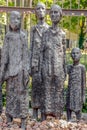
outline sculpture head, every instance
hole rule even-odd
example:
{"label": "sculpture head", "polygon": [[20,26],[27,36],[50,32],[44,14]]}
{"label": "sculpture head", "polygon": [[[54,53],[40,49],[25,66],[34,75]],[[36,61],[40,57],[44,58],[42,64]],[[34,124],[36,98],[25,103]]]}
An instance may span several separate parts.
{"label": "sculpture head", "polygon": [[81,56],[81,52],[79,48],[73,48],[71,52],[71,56],[74,62],[78,62],[80,60]]}
{"label": "sculpture head", "polygon": [[52,23],[54,23],[55,24],[60,22],[62,15],[62,10],[60,6],[55,4],[53,6],[52,4],[50,11],[50,15]]}
{"label": "sculpture head", "polygon": [[44,3],[40,2],[39,2],[36,7],[35,13],[36,11],[36,17],[37,15],[38,19],[44,19],[44,18],[46,14],[46,8]]}
{"label": "sculpture head", "polygon": [[12,11],[10,15],[10,22],[9,27],[11,31],[15,31],[20,30],[21,24],[21,14],[17,11]]}

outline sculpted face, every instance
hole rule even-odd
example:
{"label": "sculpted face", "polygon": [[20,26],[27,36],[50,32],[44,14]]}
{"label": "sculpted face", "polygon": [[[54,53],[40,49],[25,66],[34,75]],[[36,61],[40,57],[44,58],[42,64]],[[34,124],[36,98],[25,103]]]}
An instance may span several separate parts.
{"label": "sculpted face", "polygon": [[60,20],[62,15],[62,11],[61,7],[57,5],[53,5],[51,8],[50,13],[51,21],[54,23],[58,23]]}
{"label": "sculpted face", "polygon": [[72,48],[71,56],[74,61],[79,61],[81,57],[81,53],[79,48],[74,48],[73,50]]}
{"label": "sculpted face", "polygon": [[42,3],[38,3],[36,7],[36,14],[39,20],[40,19],[41,19],[45,17],[46,11],[45,5]]}
{"label": "sculpted face", "polygon": [[13,31],[14,30],[20,29],[21,21],[21,17],[20,13],[16,11],[12,11],[10,17],[10,27]]}

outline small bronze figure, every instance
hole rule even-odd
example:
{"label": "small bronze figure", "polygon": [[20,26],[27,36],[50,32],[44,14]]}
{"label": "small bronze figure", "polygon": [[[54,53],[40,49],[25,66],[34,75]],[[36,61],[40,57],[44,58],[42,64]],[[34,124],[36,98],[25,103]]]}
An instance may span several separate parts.
{"label": "small bronze figure", "polygon": [[79,48],[73,48],[71,52],[71,56],[73,60],[73,64],[68,65],[67,70],[67,72],[69,77],[68,82],[68,89],[66,101],[67,115],[67,120],[70,121],[71,119],[71,113],[74,112],[75,112],[76,115],[76,119],[79,120],[81,119],[81,114],[82,106],[85,101],[85,96],[86,80],[86,70],[85,66],[79,63],[81,56],[81,52]]}
{"label": "small bronze figure", "polygon": [[29,104],[28,97],[28,90],[29,72],[29,57],[28,50],[27,39],[25,34],[22,30],[21,32],[21,15],[20,13],[16,11],[12,11],[10,15],[10,19],[9,30],[6,35],[4,40],[4,44],[2,49],[1,62],[0,83],[2,84],[3,81],[6,81],[6,110],[7,122],[11,122],[13,119],[14,118],[21,118],[22,123],[21,124],[21,128],[23,128],[23,130],[25,130],[25,124],[28,113],[28,106],[29,108],[28,102]]}
{"label": "small bronze figure", "polygon": [[41,90],[42,94],[41,99],[41,113],[43,113],[42,120],[45,120],[48,115],[53,116],[56,118],[61,118],[61,116],[63,112],[64,103],[63,98],[63,89],[65,78],[66,73],[65,70],[66,70],[65,63],[65,34],[63,30],[58,26],[58,22],[59,23],[62,16],[62,10],[60,6],[58,5],[52,5],[51,9],[50,10],[50,15],[52,23],[52,27],[49,27],[49,29],[43,33],[42,41],[41,52],[41,59],[40,57],[41,66],[42,84]]}
{"label": "small bronze figure", "polygon": [[41,44],[42,34],[46,29],[47,31],[48,26],[45,22],[44,20],[45,18],[46,12],[46,8],[44,4],[40,2],[39,2],[36,7],[36,14],[38,21],[37,25],[33,26],[31,29],[31,34],[30,39],[31,37],[30,44],[31,42],[30,49],[30,66],[31,70],[32,82],[32,103],[33,113],[33,117],[34,119],[38,119],[38,109],[40,109],[40,103],[41,93],[40,95],[41,91],[41,79],[40,68],[39,64],[40,60],[40,52]]}

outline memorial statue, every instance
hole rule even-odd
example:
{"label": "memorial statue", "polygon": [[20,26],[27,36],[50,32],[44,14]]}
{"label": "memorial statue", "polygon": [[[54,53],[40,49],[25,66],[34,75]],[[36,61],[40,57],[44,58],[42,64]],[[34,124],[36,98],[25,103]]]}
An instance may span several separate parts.
{"label": "memorial statue", "polygon": [[41,91],[41,79],[40,68],[39,64],[40,60],[40,51],[41,45],[42,33],[46,31],[44,30],[47,30],[48,26],[45,22],[44,19],[45,19],[46,9],[44,4],[40,2],[37,5],[35,10],[38,21],[37,25],[36,25],[31,28],[30,43],[30,63],[31,73],[30,73],[32,77],[32,103],[33,113],[33,117],[34,119],[38,119],[38,111],[40,108],[40,103],[41,93],[40,95]]}
{"label": "memorial statue", "polygon": [[50,18],[51,16],[52,25],[48,30],[43,33],[41,49],[41,56],[40,60],[41,72],[42,77],[41,98],[41,106],[42,120],[45,120],[48,115],[53,116],[56,118],[61,118],[63,111],[64,104],[63,97],[63,88],[66,75],[65,58],[65,33],[58,25],[62,16],[62,11],[61,6],[53,4],[50,10]]}
{"label": "memorial statue", "polygon": [[2,85],[3,81],[6,81],[6,110],[7,122],[11,122],[13,119],[14,118],[21,118],[21,128],[23,128],[23,130],[25,130],[25,127],[26,119],[28,115],[28,106],[29,108],[28,102],[29,104],[28,95],[28,90],[29,72],[29,55],[28,50],[27,39],[25,34],[22,30],[21,32],[21,15],[20,13],[16,11],[12,11],[10,15],[10,19],[9,30],[6,35],[4,40],[4,44],[2,49],[1,62],[0,82]]}
{"label": "memorial statue", "polygon": [[73,60],[73,64],[68,65],[67,70],[68,76],[69,74],[68,85],[68,89],[66,101],[67,115],[67,120],[69,121],[71,120],[71,116],[72,112],[75,112],[76,116],[76,119],[79,120],[81,119],[81,114],[82,106],[85,101],[85,96],[86,80],[86,70],[85,66],[79,63],[81,56],[81,52],[79,48],[73,48],[71,52],[71,56]]}

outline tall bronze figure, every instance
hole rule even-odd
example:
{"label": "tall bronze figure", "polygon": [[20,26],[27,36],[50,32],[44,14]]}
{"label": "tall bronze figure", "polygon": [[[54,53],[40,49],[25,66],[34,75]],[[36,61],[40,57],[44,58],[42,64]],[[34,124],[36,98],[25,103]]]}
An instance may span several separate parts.
{"label": "tall bronze figure", "polygon": [[48,115],[49,115],[53,116],[57,118],[61,118],[61,116],[63,112],[64,103],[63,100],[63,89],[65,78],[66,73],[65,62],[65,34],[62,29],[58,26],[58,22],[59,23],[62,16],[62,10],[60,6],[56,5],[52,5],[52,6],[50,10],[50,15],[52,23],[52,25],[43,35],[42,39],[41,54],[41,60],[40,58],[41,66],[42,84],[41,90],[42,94],[41,99],[41,106],[42,120],[45,120]]}
{"label": "tall bronze figure", "polygon": [[33,114],[33,118],[37,119],[38,117],[38,110],[40,107],[41,90],[41,81],[40,66],[39,64],[40,60],[40,52],[41,44],[42,34],[46,29],[47,31],[48,26],[45,22],[44,18],[45,20],[46,10],[45,5],[42,3],[38,3],[35,10],[36,12],[36,14],[38,21],[37,25],[33,26],[31,30],[31,39],[30,44],[31,42],[30,49],[30,66],[31,70],[32,82],[32,102]]}
{"label": "tall bronze figure", "polygon": [[1,62],[0,82],[2,84],[3,81],[6,81],[6,110],[7,122],[11,122],[13,119],[14,118],[21,118],[21,128],[23,128],[23,130],[25,130],[25,126],[26,118],[28,114],[28,88],[29,72],[29,56],[28,52],[27,39],[25,33],[21,31],[21,15],[20,13],[16,11],[12,11],[10,15],[10,19],[9,30],[6,35],[4,40],[4,44],[2,49]]}
{"label": "tall bronze figure", "polygon": [[68,65],[67,69],[69,77],[68,82],[68,86],[67,101],[66,107],[67,109],[67,118],[69,122],[71,119],[71,113],[74,112],[75,112],[77,120],[80,120],[81,118],[81,114],[82,106],[85,101],[85,96],[86,80],[86,70],[85,66],[79,63],[81,56],[81,52],[79,48],[73,48],[71,52],[71,56],[73,60],[73,64]]}

